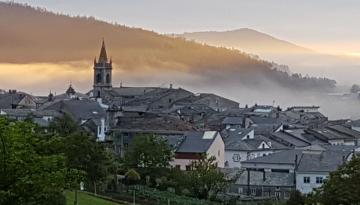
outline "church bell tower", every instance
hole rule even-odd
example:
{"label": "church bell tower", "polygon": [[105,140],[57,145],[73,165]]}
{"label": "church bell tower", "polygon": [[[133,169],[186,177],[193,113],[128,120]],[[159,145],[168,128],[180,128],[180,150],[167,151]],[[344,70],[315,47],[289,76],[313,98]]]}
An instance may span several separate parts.
{"label": "church bell tower", "polygon": [[103,92],[104,90],[112,88],[112,59],[108,60],[105,44],[104,40],[103,39],[99,59],[98,57],[98,61],[95,57],[94,62],[94,72],[93,93],[93,97],[100,98],[103,96]]}

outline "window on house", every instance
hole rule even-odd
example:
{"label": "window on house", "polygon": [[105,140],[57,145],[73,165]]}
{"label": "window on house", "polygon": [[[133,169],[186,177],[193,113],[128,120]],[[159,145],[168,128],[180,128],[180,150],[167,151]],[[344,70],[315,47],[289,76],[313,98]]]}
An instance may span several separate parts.
{"label": "window on house", "polygon": [[246,159],[247,157],[247,160],[251,159],[251,155],[248,151],[247,155]]}
{"label": "window on house", "polygon": [[265,144],[262,144],[262,149],[265,149]]}
{"label": "window on house", "polygon": [[278,199],[280,199],[281,195],[281,192],[280,191],[276,191],[275,193],[275,197]]}
{"label": "window on house", "polygon": [[316,183],[318,184],[322,184],[324,182],[323,177],[316,177]]}
{"label": "window on house", "polygon": [[244,188],[240,187],[239,186],[238,191],[239,194],[243,194],[243,189]]}
{"label": "window on house", "polygon": [[225,161],[225,167],[229,167],[229,162],[227,161]]}
{"label": "window on house", "polygon": [[181,169],[180,165],[176,165],[175,167],[178,171],[179,170]]}
{"label": "window on house", "polygon": [[290,192],[286,191],[284,193],[284,197],[285,199],[289,199],[290,197]]}
{"label": "window on house", "polygon": [[233,157],[233,161],[235,162],[239,162],[240,160],[240,155],[238,154],[234,154]]}
{"label": "window on house", "polygon": [[191,166],[189,165],[186,166],[186,171],[190,171],[191,170]]}
{"label": "window on house", "polygon": [[256,188],[251,188],[251,195],[255,196],[256,194]]}
{"label": "window on house", "polygon": [[218,156],[220,156],[220,150],[218,150]]}
{"label": "window on house", "polygon": [[172,103],[172,99],[171,98],[167,101],[170,103]]}
{"label": "window on house", "polygon": [[310,183],[310,177],[307,177],[307,176],[303,178],[303,182],[307,184],[308,183]]}

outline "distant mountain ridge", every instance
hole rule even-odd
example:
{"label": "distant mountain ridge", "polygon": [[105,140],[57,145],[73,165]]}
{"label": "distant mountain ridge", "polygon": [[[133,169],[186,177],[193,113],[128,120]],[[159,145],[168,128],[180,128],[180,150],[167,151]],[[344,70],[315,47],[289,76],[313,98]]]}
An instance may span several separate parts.
{"label": "distant mountain ridge", "polygon": [[141,29],[112,24],[97,20],[91,17],[73,17],[49,12],[43,9],[35,9],[29,6],[13,3],[0,3],[0,62],[9,63],[53,63],[79,61],[91,62],[99,52],[100,40],[104,37],[107,43],[109,55],[116,65],[117,75],[124,77],[131,75],[136,77],[141,76],[143,81],[148,77],[159,76],[167,80],[178,80],[182,77],[181,82],[190,82],[182,76],[191,76],[193,84],[219,86],[231,84],[239,86],[244,84],[254,86],[267,86],[276,84],[289,89],[307,89],[314,90],[331,89],[336,85],[334,81],[327,79],[304,78],[299,75],[290,76],[285,72],[277,71],[272,63],[259,59],[254,58],[250,55],[233,49],[219,48],[193,42],[176,37],[170,37]]}
{"label": "distant mountain ridge", "polygon": [[313,50],[297,45],[287,41],[276,38],[272,36],[252,29],[246,28],[241,28],[241,29],[225,31],[213,31],[193,32],[176,35],[182,37],[211,45],[219,46],[220,45],[224,46],[229,47],[237,48],[243,51],[248,52],[255,54],[262,54],[266,53],[279,54],[286,52],[292,54],[304,54],[314,52]]}
{"label": "distant mountain ridge", "polygon": [[359,70],[360,60],[354,57],[342,55],[332,55],[320,52],[327,52],[325,51],[316,51],[270,35],[262,32],[247,28],[241,28],[241,29],[226,31],[207,31],[178,34],[174,35],[180,37],[209,45],[221,47],[234,48],[252,54],[268,61],[273,61],[290,67],[292,72],[296,72],[320,77],[324,76],[336,79],[340,84],[350,86],[352,83],[359,82],[360,74]]}

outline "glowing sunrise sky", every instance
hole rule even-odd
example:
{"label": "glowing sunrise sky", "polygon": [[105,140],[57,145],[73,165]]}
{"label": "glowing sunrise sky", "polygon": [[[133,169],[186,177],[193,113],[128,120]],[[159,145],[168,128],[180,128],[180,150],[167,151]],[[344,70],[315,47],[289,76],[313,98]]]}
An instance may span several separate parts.
{"label": "glowing sunrise sky", "polygon": [[354,0],[239,0],[126,0],[16,0],[16,2],[25,3],[35,6],[44,7],[52,11],[75,15],[81,15],[94,16],[101,19],[130,26],[139,27],[163,33],[180,33],[185,32],[214,30],[218,31],[236,29],[246,27],[261,31],[282,39],[326,53],[341,54],[350,54],[357,57],[360,52],[360,27],[358,23],[360,16],[360,1]]}

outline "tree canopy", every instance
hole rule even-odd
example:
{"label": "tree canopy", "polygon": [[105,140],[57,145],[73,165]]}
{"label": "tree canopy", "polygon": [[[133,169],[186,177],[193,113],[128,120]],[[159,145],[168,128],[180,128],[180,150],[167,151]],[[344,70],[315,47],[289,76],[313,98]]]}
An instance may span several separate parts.
{"label": "tree canopy", "polygon": [[40,205],[55,204],[64,204],[63,192],[67,185],[66,177],[68,173],[66,167],[65,156],[61,154],[55,154],[44,151],[51,147],[56,140],[50,140],[45,138],[35,131],[35,125],[28,122],[12,122],[0,117],[0,135],[1,141],[0,156],[1,160],[0,165],[0,204],[6,205],[9,204],[35,204]]}
{"label": "tree canopy", "polygon": [[65,117],[57,119],[53,122],[49,132],[44,132],[31,121],[11,121],[5,118],[0,118],[0,205],[14,204],[29,205],[27,204],[46,205],[51,204],[56,205],[65,204],[64,193],[65,189],[79,188],[79,182],[87,182],[87,188],[91,188],[101,181],[105,181],[106,178],[110,173],[112,159],[102,144],[96,142],[95,138],[80,129],[75,122],[65,115]]}
{"label": "tree canopy", "polygon": [[127,152],[125,156],[125,165],[130,168],[164,168],[169,167],[169,163],[173,157],[173,152],[166,140],[158,136],[154,135],[139,135],[134,138],[133,143],[130,148]]}
{"label": "tree canopy", "polygon": [[202,199],[210,199],[216,196],[216,194],[224,189],[233,179],[228,179],[226,175],[218,169],[215,162],[216,158],[214,157],[205,157],[198,161],[194,161],[191,166],[192,170],[185,172],[183,172],[177,180],[182,188],[188,190],[189,194],[194,197]]}
{"label": "tree canopy", "polygon": [[350,205],[359,204],[360,200],[360,155],[354,155],[354,157],[347,163],[336,171],[330,174],[329,178],[322,187],[317,190],[314,195],[310,196],[309,199],[310,203],[317,203],[319,202],[323,204],[330,205],[339,205],[337,204]]}

